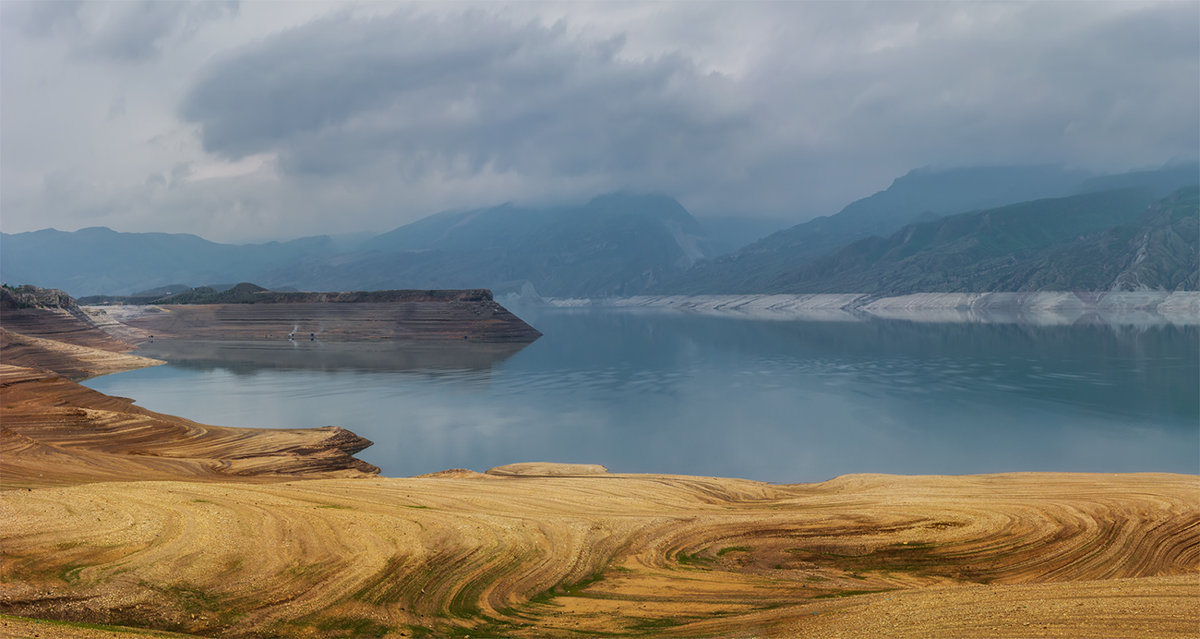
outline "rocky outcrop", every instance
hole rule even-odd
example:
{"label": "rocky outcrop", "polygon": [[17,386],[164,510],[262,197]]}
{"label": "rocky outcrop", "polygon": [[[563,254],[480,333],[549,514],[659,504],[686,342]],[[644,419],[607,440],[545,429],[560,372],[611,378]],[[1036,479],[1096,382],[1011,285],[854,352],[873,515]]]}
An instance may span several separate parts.
{"label": "rocky outcrop", "polygon": [[6,331],[116,352],[132,351],[133,345],[110,336],[68,295],[62,291],[28,286],[13,288],[0,286],[0,323]]}

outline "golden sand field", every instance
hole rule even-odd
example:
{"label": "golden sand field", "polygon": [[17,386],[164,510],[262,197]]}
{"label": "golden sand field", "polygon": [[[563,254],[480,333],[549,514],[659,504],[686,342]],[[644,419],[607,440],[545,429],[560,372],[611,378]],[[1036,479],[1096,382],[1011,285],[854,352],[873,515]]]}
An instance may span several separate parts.
{"label": "golden sand field", "polygon": [[868,637],[1200,637],[1200,478],[1186,475],[1021,473],[954,477],[851,475],[812,485],[775,485],[745,480],[657,475],[614,475],[595,465],[515,464],[481,474],[458,469],[414,478],[383,478],[351,455],[367,443],[340,429],[266,431],[208,426],[138,408],[131,401],[94,392],[68,379],[148,364],[119,353],[98,337],[90,349],[82,330],[71,343],[6,332],[0,396],[3,413],[0,458],[0,637],[112,637],[177,636],[163,631],[222,637],[495,636]]}

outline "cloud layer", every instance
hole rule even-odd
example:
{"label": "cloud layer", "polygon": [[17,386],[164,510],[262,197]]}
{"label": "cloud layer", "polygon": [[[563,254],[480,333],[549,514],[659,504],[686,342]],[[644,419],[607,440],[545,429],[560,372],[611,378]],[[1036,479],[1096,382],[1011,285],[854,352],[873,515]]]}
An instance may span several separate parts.
{"label": "cloud layer", "polygon": [[802,219],[832,212],[916,166],[1056,162],[1098,170],[1121,170],[1200,153],[1200,4],[1039,3],[1035,4],[765,3],[337,5],[16,3],[3,3],[1,180],[4,231],[103,224],[124,230],[188,231],[227,240],[386,229],[436,211],[516,200],[529,203],[576,199],[620,188],[666,192],[700,214],[769,215]]}

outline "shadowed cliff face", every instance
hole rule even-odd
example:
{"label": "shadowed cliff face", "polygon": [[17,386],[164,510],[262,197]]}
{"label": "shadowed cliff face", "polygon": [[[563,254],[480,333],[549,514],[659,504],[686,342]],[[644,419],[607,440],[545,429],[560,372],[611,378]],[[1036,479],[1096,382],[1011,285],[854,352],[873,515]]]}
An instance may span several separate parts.
{"label": "shadowed cliff face", "polygon": [[116,352],[130,351],[134,346],[113,337],[99,328],[96,322],[82,310],[70,296],[61,291],[30,286],[23,286],[13,289],[6,287],[0,288],[0,323],[6,331],[34,337],[54,340]]}
{"label": "shadowed cliff face", "polygon": [[272,340],[201,340],[160,339],[140,344],[137,354],[168,361],[175,367],[205,370],[217,368],[240,372],[250,372],[262,369],[302,369],[326,371],[344,370],[369,371],[489,370],[524,349],[528,344],[521,342],[485,342],[466,340],[412,341],[326,342],[323,335],[314,339],[299,333],[296,340],[288,340],[284,334]]}
{"label": "shadowed cliff face", "polygon": [[423,341],[466,340],[471,341],[529,343],[542,334],[491,299],[490,295],[473,298],[438,299],[430,297],[392,301],[292,301],[288,296],[266,303],[203,304],[169,305],[146,307],[143,314],[125,320],[126,324],[158,337],[197,340],[260,340],[283,339],[337,341],[385,340]]}

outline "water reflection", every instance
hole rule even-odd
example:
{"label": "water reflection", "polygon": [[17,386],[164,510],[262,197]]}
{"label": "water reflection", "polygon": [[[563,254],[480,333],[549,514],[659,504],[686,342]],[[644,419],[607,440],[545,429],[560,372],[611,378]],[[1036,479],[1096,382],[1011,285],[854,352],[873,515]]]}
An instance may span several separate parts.
{"label": "water reflection", "polygon": [[1197,472],[1200,468],[1200,328],[1193,326],[939,324],[877,320],[850,322],[765,322],[679,314],[608,311],[569,312],[534,309],[522,315],[546,335],[519,352],[462,350],[414,354],[292,349],[198,345],[163,353],[172,365],[95,379],[88,384],[105,392],[136,398],[145,407],[212,423],[254,426],[345,426],[377,443],[359,455],[392,475],[411,475],[458,466],[480,470],[506,463],[541,460],[605,464],[615,471],[736,476],[783,482],[819,480],[848,472],[969,473],[1030,470]]}
{"label": "water reflection", "polygon": [[429,342],[382,341],[360,342],[325,342],[318,340],[204,341],[161,339],[144,344],[136,354],[169,361],[173,366],[202,370],[219,368],[238,373],[250,373],[264,369],[306,369],[324,371],[445,371],[468,370],[485,371],[523,349],[527,343],[488,343],[451,341]]}

